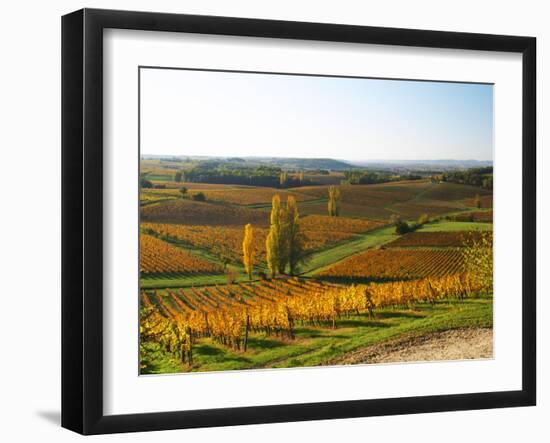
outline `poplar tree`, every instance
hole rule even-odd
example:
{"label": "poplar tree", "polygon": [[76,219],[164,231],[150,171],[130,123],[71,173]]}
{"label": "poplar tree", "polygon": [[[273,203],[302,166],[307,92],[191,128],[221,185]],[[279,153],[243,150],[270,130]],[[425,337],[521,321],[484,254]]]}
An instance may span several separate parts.
{"label": "poplar tree", "polygon": [[252,279],[252,274],[254,261],[253,238],[253,229],[250,223],[245,226],[245,230],[243,242],[243,263],[250,280]]}
{"label": "poplar tree", "polygon": [[341,198],[340,189],[334,186],[329,186],[328,191],[328,212],[329,216],[340,216],[340,202]]}
{"label": "poplar tree", "polygon": [[329,186],[328,191],[328,215],[330,216],[334,216],[334,206],[333,191],[333,187],[331,186]]}
{"label": "poplar tree", "polygon": [[272,199],[272,207],[270,217],[270,229],[266,239],[266,260],[272,276],[275,277],[279,269],[280,251],[280,228],[281,214],[280,199],[279,195],[274,195]]}
{"label": "poplar tree", "polygon": [[278,227],[278,248],[277,266],[279,274],[284,274],[289,260],[289,235],[288,212],[288,199],[286,205],[281,207],[279,214]]}
{"label": "poplar tree", "polygon": [[480,195],[478,194],[475,195],[474,204],[476,208],[481,208],[481,202]]}
{"label": "poplar tree", "polygon": [[296,273],[298,264],[303,261],[303,240],[299,225],[299,215],[295,197],[289,196],[287,200],[286,205],[282,208],[279,195],[275,195],[272,200],[272,208],[270,218],[270,229],[266,241],[266,260],[272,276],[275,277],[277,273],[283,274],[288,266],[291,274]]}
{"label": "poplar tree", "polygon": [[340,188],[338,187],[336,187],[334,191],[334,204],[335,216],[339,216],[340,215],[341,203],[341,197]]}
{"label": "poplar tree", "polygon": [[286,242],[286,253],[290,274],[294,275],[297,270],[298,265],[303,259],[303,243],[299,223],[299,214],[295,198],[293,196],[289,196],[287,201],[285,213],[284,235]]}

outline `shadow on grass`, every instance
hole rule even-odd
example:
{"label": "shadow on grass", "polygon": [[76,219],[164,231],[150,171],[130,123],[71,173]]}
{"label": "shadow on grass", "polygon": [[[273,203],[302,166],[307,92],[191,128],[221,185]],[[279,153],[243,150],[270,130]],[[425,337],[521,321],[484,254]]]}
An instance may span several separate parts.
{"label": "shadow on grass", "polygon": [[314,333],[308,337],[313,339],[318,338],[342,339],[346,339],[350,337],[345,335],[335,334],[334,332],[338,332],[338,328],[334,329],[330,329],[327,334],[321,334],[323,333],[316,334]]}
{"label": "shadow on grass", "polygon": [[196,352],[201,355],[208,356],[219,356],[225,354],[222,350],[218,348],[211,345],[203,344],[196,346]]}
{"label": "shadow on grass", "polygon": [[376,317],[379,318],[423,318],[426,316],[425,315],[418,313],[414,312],[398,311],[393,312],[389,311],[384,311],[386,312],[376,312]]}
{"label": "shadow on grass", "polygon": [[205,344],[201,344],[194,347],[193,355],[203,360],[201,364],[207,363],[221,363],[219,362],[228,363],[233,362],[238,364],[247,365],[251,364],[251,360],[245,356],[231,353],[225,352],[221,349],[211,345]]}
{"label": "shadow on grass", "polygon": [[379,321],[375,319],[371,320],[345,319],[341,319],[337,321],[337,327],[369,327],[384,328],[393,326]]}
{"label": "shadow on grass", "polygon": [[384,328],[392,326],[392,325],[381,322],[374,319],[370,320],[350,319],[344,319],[336,320],[336,327],[332,328],[332,323],[328,322],[317,327],[316,329],[312,328],[296,328],[294,331],[297,336],[304,339],[327,338],[342,338],[340,339],[350,338],[346,335],[337,335],[338,329],[359,327],[366,328]]}
{"label": "shadow on grass", "polygon": [[285,346],[285,343],[275,340],[267,338],[262,338],[248,337],[248,349],[252,348],[260,350],[271,349],[275,349],[280,347]]}

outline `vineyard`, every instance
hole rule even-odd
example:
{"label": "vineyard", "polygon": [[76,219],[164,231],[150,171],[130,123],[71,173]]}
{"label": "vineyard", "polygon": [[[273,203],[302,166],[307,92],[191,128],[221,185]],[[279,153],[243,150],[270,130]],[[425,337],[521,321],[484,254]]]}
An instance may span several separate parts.
{"label": "vineyard", "polygon": [[[233,263],[240,263],[242,259],[242,244],[244,236],[244,231],[241,227],[223,226],[193,226],[173,224],[164,224],[142,223],[142,228],[145,232],[149,232],[180,241],[195,248],[205,249],[219,257],[227,257]],[[329,230],[325,231],[321,227],[331,227],[331,224],[321,225],[319,220],[315,220],[311,224],[306,217],[302,226],[304,237],[303,246],[305,251],[312,251],[347,239],[353,236],[352,230],[378,226],[379,224],[369,221],[354,223],[352,218],[352,224],[348,226],[348,231]],[[263,261],[266,252],[265,243],[268,230],[264,228],[254,228],[253,249],[259,260]],[[341,225],[348,225],[344,221]]]}
{"label": "vineyard", "polygon": [[428,214],[432,216],[440,215],[455,211],[460,208],[460,206],[435,200],[426,200],[424,199],[420,201],[410,201],[402,203],[398,203],[392,206],[392,209],[396,211],[404,217],[417,218],[423,214]]}
{"label": "vineyard", "polygon": [[241,207],[220,205],[183,199],[165,201],[161,204],[152,204],[141,208],[141,218],[142,222],[176,223],[187,225],[238,225],[243,226],[247,223],[266,225],[267,221],[266,213],[262,211]]}
{"label": "vineyard", "polygon": [[239,205],[270,204],[272,198],[275,194],[279,194],[284,201],[288,195],[293,195],[297,201],[311,200],[313,197],[298,193],[292,193],[273,188],[257,187],[243,187],[238,189],[216,190],[204,190],[203,192],[206,196],[208,200],[229,203]]}
{"label": "vineyard", "polygon": [[[180,241],[193,247],[198,248],[205,249],[220,257],[225,256],[235,263],[240,262],[242,258],[242,244],[244,236],[244,231],[242,227],[222,226],[192,226],[173,224],[158,224],[142,223],[142,229],[163,236]],[[265,240],[267,233],[267,229],[263,228],[255,228],[254,233],[253,248],[258,255],[265,254]]]}
{"label": "vineyard", "polygon": [[351,279],[355,278],[376,280],[395,279],[407,279],[427,277],[439,277],[447,275],[460,273],[464,271],[463,253],[458,249],[371,249],[335,264],[322,271],[319,275],[323,277],[345,279]]}
{"label": "vineyard", "polygon": [[[406,217],[416,218],[423,214],[435,216],[451,213],[466,209],[478,193],[481,197],[482,205],[486,205],[493,198],[491,193],[476,187],[451,183],[442,183],[434,184],[423,180],[367,185],[340,185],[342,196],[342,207],[344,215],[356,217],[365,217],[376,220],[387,221],[392,215],[397,214]],[[319,198],[327,198],[328,186],[299,187],[301,193],[307,194]],[[301,205],[302,212],[310,214],[325,214],[326,204],[319,203],[315,205]]]}
{"label": "vineyard", "polygon": [[334,217],[319,215],[310,215],[303,218],[300,225],[304,231],[315,231],[348,233],[363,233],[375,229],[384,225],[385,224],[378,221],[345,217]]}
{"label": "vineyard", "polygon": [[142,311],[141,322],[142,337],[155,336],[168,351],[178,354],[183,362],[193,363],[192,348],[198,339],[209,337],[219,344],[238,350],[246,351],[249,335],[260,332],[289,340],[293,340],[297,324],[336,328],[339,319],[348,314],[368,313],[373,318],[376,314],[376,310],[388,306],[410,306],[416,303],[435,303],[439,300],[449,298],[464,299],[473,292],[483,289],[470,274],[458,274],[443,277],[391,283],[346,286],[311,280],[302,280],[294,278],[226,286],[216,286],[168,291],[164,294],[141,292]]}
{"label": "vineyard", "polygon": [[174,189],[142,189],[140,192],[140,204],[145,205],[143,204],[159,203],[163,201],[169,200],[177,198],[181,195],[178,190]]}
{"label": "vineyard", "polygon": [[404,235],[387,244],[386,247],[464,247],[476,241],[480,241],[483,235],[481,231],[468,231],[464,232],[458,231],[440,231],[438,232],[412,232]]}
{"label": "vineyard", "polygon": [[[140,373],[158,373],[324,365],[359,348],[427,330],[444,331],[458,327],[492,327],[492,263],[486,253],[481,259],[472,245],[491,250],[492,210],[472,210],[478,193],[483,209],[491,202],[492,192],[470,186],[424,179],[366,185],[338,183],[348,177],[344,172],[319,173],[318,186],[276,187],[174,181],[200,161],[188,159],[180,169],[174,160],[149,160],[145,177],[151,184],[140,192]],[[397,218],[411,229],[398,232]],[[479,263],[485,270],[477,273],[471,263]],[[417,222],[420,214],[430,217],[427,223]],[[335,186],[329,199],[328,184]]]}
{"label": "vineyard", "polygon": [[164,201],[173,199],[176,197],[166,196],[168,195],[151,194],[153,193],[147,194],[143,194],[143,192],[140,196],[140,204],[143,205],[155,203],[159,203]]}
{"label": "vineyard", "polygon": [[[492,208],[493,206],[493,196],[494,195],[490,194],[488,195],[484,195],[480,196],[480,207],[483,208]],[[468,206],[472,207],[476,206],[475,198],[469,198],[465,200],[465,204]]]}
{"label": "vineyard", "polygon": [[493,210],[489,211],[476,211],[460,214],[453,218],[457,221],[466,221],[479,222],[492,223],[493,219]]}
{"label": "vineyard", "polygon": [[144,274],[157,273],[202,273],[223,272],[221,267],[198,257],[193,256],[182,250],[152,236],[142,234],[140,237],[140,272]]}
{"label": "vineyard", "polygon": [[[385,206],[389,203],[394,203],[407,201],[430,188],[430,183],[426,181],[418,181],[414,182],[405,182],[367,185],[345,185],[341,186],[342,202],[360,205],[375,206]],[[327,197],[328,186],[312,186],[310,187],[304,187],[300,188],[300,192],[318,197]]]}

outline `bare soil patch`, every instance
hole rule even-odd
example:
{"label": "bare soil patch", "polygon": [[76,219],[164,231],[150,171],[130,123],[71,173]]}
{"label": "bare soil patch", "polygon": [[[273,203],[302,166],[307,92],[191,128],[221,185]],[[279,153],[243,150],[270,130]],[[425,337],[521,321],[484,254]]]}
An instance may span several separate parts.
{"label": "bare soil patch", "polygon": [[452,360],[479,359],[493,358],[493,329],[481,328],[473,328],[471,329],[463,329],[451,330],[420,335],[409,335],[357,350],[329,362],[330,365],[343,364],[378,363],[407,362]]}

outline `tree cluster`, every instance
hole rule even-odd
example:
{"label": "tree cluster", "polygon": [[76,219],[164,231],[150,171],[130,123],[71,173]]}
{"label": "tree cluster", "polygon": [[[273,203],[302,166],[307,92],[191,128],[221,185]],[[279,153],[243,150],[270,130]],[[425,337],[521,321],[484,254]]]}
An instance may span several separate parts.
{"label": "tree cluster", "polygon": [[270,216],[270,227],[268,235],[266,239],[266,255],[267,263],[273,277],[278,274],[284,274],[288,266],[290,275],[294,275],[296,273],[299,263],[303,261],[304,257],[303,237],[300,230],[298,209],[294,196],[289,196],[285,206],[282,206],[279,195],[274,195],[272,201],[272,208]]}
{"label": "tree cluster", "polygon": [[295,176],[290,174],[279,167],[269,166],[264,165],[258,166],[251,166],[235,163],[210,161],[200,163],[188,171],[182,176],[187,182],[246,185],[285,188],[283,187],[295,187],[315,184],[316,183],[303,177],[303,173]]}
{"label": "tree cluster", "polygon": [[390,218],[390,222],[395,225],[395,230],[396,234],[401,235],[411,232],[414,232],[425,224],[429,222],[429,218],[428,214],[423,214],[419,216],[419,217],[417,222],[407,222],[401,219],[401,216],[395,215]]}
{"label": "tree cluster", "polygon": [[492,190],[493,188],[493,167],[485,167],[483,168],[473,168],[459,171],[447,172],[443,174],[443,180],[449,182],[464,184],[481,187],[485,189]]}
{"label": "tree cluster", "polygon": [[179,190],[180,194],[181,192],[181,197],[184,199],[190,198],[191,200],[198,201],[206,201],[206,195],[202,192],[189,193],[187,188],[182,186]]}
{"label": "tree cluster", "polygon": [[370,184],[383,183],[404,180],[417,180],[423,177],[420,175],[408,173],[406,174],[399,174],[381,171],[382,172],[377,172],[369,170],[364,170],[358,169],[354,170],[345,171],[344,174],[346,178],[344,182],[351,185],[362,184]]}

